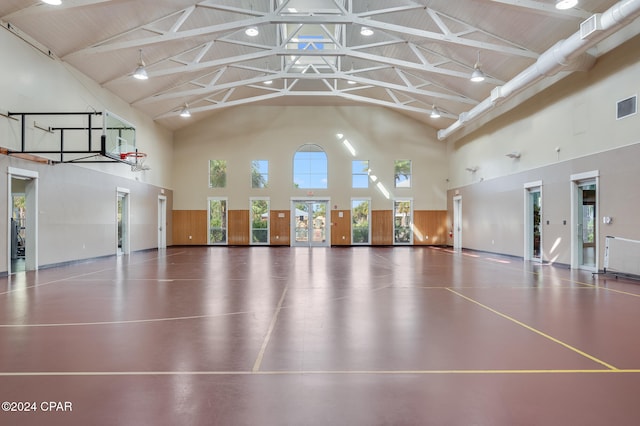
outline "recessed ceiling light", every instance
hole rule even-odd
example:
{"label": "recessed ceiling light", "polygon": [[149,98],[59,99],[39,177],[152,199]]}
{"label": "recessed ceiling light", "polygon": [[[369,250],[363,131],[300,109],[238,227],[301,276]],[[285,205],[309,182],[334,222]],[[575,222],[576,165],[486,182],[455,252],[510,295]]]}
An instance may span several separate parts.
{"label": "recessed ceiling light", "polygon": [[252,27],[248,27],[245,31],[245,34],[248,36],[253,37],[257,36],[259,33],[259,31],[257,27],[255,26],[250,26]]}
{"label": "recessed ceiling light", "polygon": [[371,28],[363,26],[360,31],[360,34],[364,36],[370,36],[374,34],[374,32]]}
{"label": "recessed ceiling light", "polygon": [[555,5],[556,9],[563,10],[565,10],[570,9],[574,7],[578,4],[578,0],[557,0]]}

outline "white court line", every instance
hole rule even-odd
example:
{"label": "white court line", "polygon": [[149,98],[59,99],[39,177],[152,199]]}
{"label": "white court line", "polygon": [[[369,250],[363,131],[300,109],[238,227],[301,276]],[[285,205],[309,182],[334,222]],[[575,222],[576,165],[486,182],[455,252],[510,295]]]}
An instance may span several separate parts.
{"label": "white court line", "polygon": [[173,317],[149,319],[133,320],[112,321],[96,322],[70,323],[51,323],[29,324],[0,324],[0,328],[16,328],[31,327],[35,328],[40,327],[58,327],[81,326],[112,325],[126,324],[147,323],[173,321],[178,321],[199,319],[223,317],[230,316],[251,314],[256,312],[250,311],[242,311],[238,312],[235,312],[219,314],[199,315],[193,316]]}
{"label": "white court line", "polygon": [[288,287],[285,287],[282,294],[273,316],[266,335],[256,360],[253,367],[253,372],[259,371],[268,345],[277,320],[286,296]]}
{"label": "white court line", "polygon": [[[29,286],[12,289],[4,292],[0,292],[0,295],[4,295],[19,291],[25,291],[23,290],[49,285],[66,281],[70,281],[78,279],[82,277],[99,273],[116,269],[115,267],[110,267],[94,271],[75,275],[41,283],[34,284]],[[126,265],[132,265],[134,266],[148,261],[160,259],[157,255],[156,257],[137,262],[133,262]],[[181,252],[173,253],[163,257],[168,257],[186,253],[186,250]],[[114,278],[109,279],[114,281]]]}

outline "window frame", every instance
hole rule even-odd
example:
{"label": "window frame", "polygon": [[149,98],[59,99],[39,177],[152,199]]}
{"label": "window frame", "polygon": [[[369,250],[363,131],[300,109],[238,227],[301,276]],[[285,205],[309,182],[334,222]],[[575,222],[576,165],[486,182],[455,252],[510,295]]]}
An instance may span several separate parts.
{"label": "window frame", "polygon": [[[266,189],[268,188],[269,180],[269,160],[264,160],[259,159],[255,160],[251,160],[251,188],[254,189]],[[254,186],[253,174],[254,168],[254,163],[256,163],[257,162],[265,162],[266,164],[266,173],[261,173],[259,167],[256,169],[258,174],[262,177],[264,178],[264,185],[262,186]]]}
{"label": "window frame", "polygon": [[[312,143],[305,143],[299,147],[295,152],[292,159],[292,181],[293,187],[297,189],[316,190],[322,190],[329,189],[329,158],[325,149],[320,145]],[[307,153],[311,152],[315,152],[324,154],[325,165],[324,174],[312,174],[310,172],[303,174],[299,172],[296,172],[296,156],[300,153]],[[323,186],[302,186],[296,182],[296,177],[301,175],[309,179],[309,185],[311,185],[312,177],[315,176],[324,176],[319,181],[324,181],[325,185]],[[314,147],[318,149],[311,151],[302,151],[306,147]],[[311,162],[309,165],[309,169],[311,169]]]}
{"label": "window frame", "polygon": [[[207,197],[207,241],[208,245],[228,245],[228,197]],[[212,228],[211,224],[212,202],[215,201],[219,201],[224,202],[224,213],[223,226],[219,228]],[[224,237],[224,241],[217,241],[219,242],[212,241],[212,231],[217,230],[215,229],[220,229],[223,233]]]}
{"label": "window frame", "polygon": [[[371,170],[370,165],[370,160],[352,160],[351,164],[352,186],[351,184],[352,189],[368,189],[369,187],[370,174]],[[366,170],[362,172],[354,172],[354,162],[362,163],[366,163]],[[367,186],[355,186],[355,176],[366,176],[365,181]]]}
{"label": "window frame", "polygon": [[[399,189],[412,189],[412,169],[413,165],[411,159],[401,159],[399,160],[394,160],[394,188]],[[399,162],[403,162],[405,161],[409,163],[409,170],[408,177],[404,180],[400,181],[400,183],[407,181],[409,185],[398,185],[399,181],[397,171],[397,166]]]}
{"label": "window frame", "polygon": [[[352,197],[350,204],[350,212],[351,218],[350,222],[351,234],[351,245],[371,245],[371,197]],[[354,228],[354,221],[355,215],[353,214],[354,210],[354,202],[358,202],[356,201],[366,202],[368,203],[367,220],[367,242],[356,242],[354,236],[354,232],[359,228]],[[358,229],[363,229],[362,227]]]}
{"label": "window frame", "polygon": [[[393,199],[393,244],[396,245],[413,245],[414,238],[413,225],[413,216],[414,212],[413,203],[413,198],[409,197],[400,197]],[[401,202],[409,202],[409,223],[403,227],[399,229],[396,224],[396,203]],[[402,230],[402,228],[407,228],[409,232],[408,233],[409,238],[408,241],[403,240],[399,241],[398,238],[398,231]]]}
{"label": "window frame", "polygon": [[[219,159],[210,159],[208,163],[209,168],[208,169],[208,187],[211,189],[222,189],[227,188],[227,180],[228,176],[227,173],[227,169],[228,165],[227,160]],[[211,170],[212,172],[212,163],[214,162],[217,161],[224,162],[224,185],[220,186],[214,186],[213,184]]]}
{"label": "window frame", "polygon": [[[270,245],[270,197],[251,197],[249,203],[249,211],[250,215],[249,219],[250,235],[250,245]],[[266,228],[254,228],[254,211],[253,206],[255,201],[266,201],[267,205],[266,234],[266,241],[262,242],[258,241],[254,241],[254,231],[257,230],[263,231]]]}

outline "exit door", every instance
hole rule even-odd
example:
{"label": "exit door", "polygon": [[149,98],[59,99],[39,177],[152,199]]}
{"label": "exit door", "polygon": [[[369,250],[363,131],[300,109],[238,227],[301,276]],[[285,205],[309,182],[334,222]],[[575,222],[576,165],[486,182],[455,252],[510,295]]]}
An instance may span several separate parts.
{"label": "exit door", "polygon": [[327,225],[328,201],[318,200],[294,200],[292,203],[291,213],[292,221],[292,230],[293,236],[291,240],[294,246],[330,246],[330,240],[329,229]]}

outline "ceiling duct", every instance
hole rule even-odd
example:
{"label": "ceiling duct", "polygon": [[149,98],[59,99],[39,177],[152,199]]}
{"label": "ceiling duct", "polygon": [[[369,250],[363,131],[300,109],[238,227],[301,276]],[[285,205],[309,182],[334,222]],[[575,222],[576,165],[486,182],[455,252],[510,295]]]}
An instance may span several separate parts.
{"label": "ceiling duct", "polygon": [[[640,0],[622,0],[602,14],[592,16],[585,21],[585,33],[583,38],[582,24],[580,30],[568,38],[557,43],[541,55],[536,62],[505,84],[492,90],[491,95],[469,111],[461,114],[459,119],[447,128],[438,131],[438,139],[445,139],[464,125],[488,112],[498,103],[503,101],[546,77],[554,75],[561,71],[567,71],[588,70],[595,62],[595,58],[586,51],[610,35],[618,31],[640,15]],[[587,25],[586,22],[594,20]]]}

